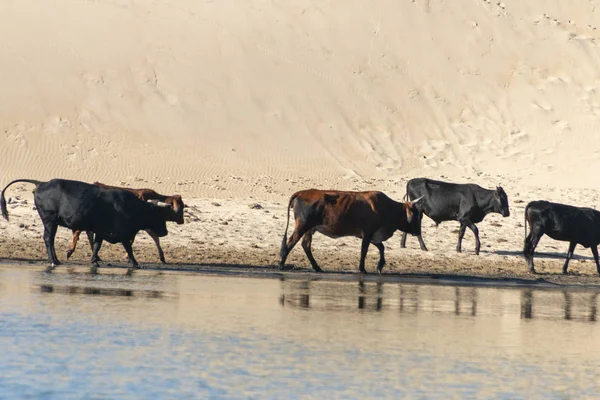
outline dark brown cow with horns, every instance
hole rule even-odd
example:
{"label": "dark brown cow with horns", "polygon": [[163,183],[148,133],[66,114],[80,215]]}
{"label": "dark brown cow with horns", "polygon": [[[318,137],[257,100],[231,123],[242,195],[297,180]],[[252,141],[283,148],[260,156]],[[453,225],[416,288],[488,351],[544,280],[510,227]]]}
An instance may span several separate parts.
{"label": "dark brown cow with horns", "polygon": [[[93,182],[94,185],[104,188],[125,190],[134,194],[142,200],[151,202],[155,205],[171,209],[171,211],[166,213],[166,221],[172,221],[180,224],[184,224],[184,210],[185,206],[180,195],[167,196],[162,195],[151,189],[144,188],[138,189],[106,185],[99,182]],[[160,240],[158,235],[150,229],[145,229],[154,241],[158,250],[160,261],[166,263],[163,250],[160,245]],[[74,253],[81,231],[74,230],[71,244],[67,252],[67,259]],[[91,246],[93,246],[93,232],[86,231]]]}
{"label": "dark brown cow with horns", "polygon": [[[415,235],[420,234],[420,212],[415,204],[422,198],[415,199],[411,202],[396,202],[383,193],[378,191],[360,192],[310,189],[297,192],[292,195],[288,205],[286,230],[284,234],[280,252],[281,259],[279,268],[283,269],[287,257],[298,241],[302,238],[302,246],[315,272],[323,272],[312,255],[311,246],[313,234],[319,232],[329,237],[334,238],[349,236],[355,236],[362,239],[361,255],[359,267],[360,273],[366,273],[364,264],[368,248],[371,243],[379,249],[380,259],[377,268],[380,274],[385,263],[383,242],[389,238],[398,230]],[[291,206],[294,210],[295,228],[288,241],[287,232],[289,225],[289,215]]]}

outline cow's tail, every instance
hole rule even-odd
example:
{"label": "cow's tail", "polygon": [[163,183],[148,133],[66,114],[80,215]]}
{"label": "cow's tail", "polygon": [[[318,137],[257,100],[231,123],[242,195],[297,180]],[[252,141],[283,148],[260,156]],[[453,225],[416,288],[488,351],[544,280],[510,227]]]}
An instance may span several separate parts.
{"label": "cow's tail", "polygon": [[406,188],[406,192],[404,198],[405,201],[409,201],[409,185],[410,181],[408,182],[407,183]]}
{"label": "cow's tail", "polygon": [[528,211],[530,204],[527,204],[526,209],[525,207],[524,218],[524,227],[525,241],[527,237],[527,221],[528,223],[527,217]]}
{"label": "cow's tail", "polygon": [[1,212],[3,217],[8,221],[8,213],[5,196],[5,192],[7,188],[13,184],[21,182],[31,183],[35,185],[36,189],[39,184],[43,183],[42,181],[27,179],[19,179],[11,182],[3,189],[0,195],[0,206]]}
{"label": "cow's tail", "polygon": [[286,228],[284,233],[280,250],[280,255],[282,258],[285,256],[285,252],[287,243],[287,234],[289,226],[289,222],[290,210],[294,201],[298,195],[298,193],[294,193],[291,197],[288,204],[287,209]]}

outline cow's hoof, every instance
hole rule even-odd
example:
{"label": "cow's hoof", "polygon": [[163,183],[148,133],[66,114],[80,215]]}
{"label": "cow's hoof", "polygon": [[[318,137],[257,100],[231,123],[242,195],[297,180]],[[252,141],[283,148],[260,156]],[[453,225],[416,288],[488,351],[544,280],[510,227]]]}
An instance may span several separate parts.
{"label": "cow's hoof", "polygon": [[360,270],[359,273],[363,275],[366,275],[367,273],[368,272],[364,269],[362,270]]}
{"label": "cow's hoof", "polygon": [[284,265],[280,265],[276,268],[279,270],[284,270]]}
{"label": "cow's hoof", "polygon": [[55,267],[54,265],[49,265],[51,266],[47,266],[47,269],[46,267],[45,272],[49,273],[53,271]]}
{"label": "cow's hoof", "polygon": [[132,276],[133,274],[134,269],[133,267],[129,267],[129,269],[128,267],[125,275],[128,276]]}
{"label": "cow's hoof", "polygon": [[92,275],[96,275],[98,272],[98,267],[96,266],[92,266],[90,269],[90,274]]}
{"label": "cow's hoof", "polygon": [[323,273],[324,271],[320,268],[314,268],[314,271],[317,273]]}
{"label": "cow's hoof", "polygon": [[74,252],[73,250],[68,250],[66,253],[66,258],[69,259],[70,257]]}
{"label": "cow's hoof", "polygon": [[531,268],[530,271],[531,274],[537,274],[537,273],[535,269]]}
{"label": "cow's hoof", "polygon": [[166,260],[163,258],[164,259],[160,259],[160,260],[162,264],[166,264]]}

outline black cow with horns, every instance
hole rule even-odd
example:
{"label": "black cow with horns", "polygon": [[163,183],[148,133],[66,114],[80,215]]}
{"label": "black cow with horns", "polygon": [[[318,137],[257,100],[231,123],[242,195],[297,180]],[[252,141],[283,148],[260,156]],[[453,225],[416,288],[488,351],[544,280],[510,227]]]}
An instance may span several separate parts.
{"label": "black cow with horns", "polygon": [[55,252],[54,241],[58,225],[74,230],[90,231],[95,233],[92,259],[92,272],[95,273],[98,266],[98,253],[104,240],[110,243],[121,243],[125,249],[133,266],[139,268],[134,256],[131,243],[137,233],[141,230],[151,229],[159,238],[167,235],[166,218],[165,214],[172,210],[139,199],[135,194],[121,189],[105,188],[79,181],[56,179],[45,182],[27,179],[21,179],[10,182],[0,193],[0,207],[3,217],[8,220],[8,214],[5,196],[6,189],[14,183],[23,182],[35,184],[34,201],[44,226],[44,239],[51,268],[60,264]]}
{"label": "black cow with horns", "polygon": [[[563,274],[567,273],[568,265],[577,244],[591,249],[596,265],[598,273],[600,274],[600,266],[597,247],[600,242],[600,212],[591,208],[579,207],[545,201],[532,201],[525,207],[525,232],[524,255],[531,272],[535,273],[533,258],[535,249],[539,241],[544,234],[556,240],[570,242],[566,259],[563,268]],[[527,236],[527,226],[528,222],[530,226],[530,232]]]}
{"label": "black cow with horns", "polygon": [[[424,197],[419,206],[422,212],[421,219],[423,214],[432,219],[437,225],[445,221],[458,221],[460,225],[456,250],[461,253],[462,240],[467,227],[473,231],[476,242],[475,253],[479,255],[480,247],[480,242],[478,229],[475,224],[481,222],[487,214],[494,212],[499,213],[505,218],[510,215],[507,195],[501,186],[492,191],[475,184],[457,184],[423,178],[414,178],[407,183],[406,194],[406,200]],[[428,251],[420,233],[418,239],[422,250]],[[407,234],[403,233],[401,247],[405,247]]]}

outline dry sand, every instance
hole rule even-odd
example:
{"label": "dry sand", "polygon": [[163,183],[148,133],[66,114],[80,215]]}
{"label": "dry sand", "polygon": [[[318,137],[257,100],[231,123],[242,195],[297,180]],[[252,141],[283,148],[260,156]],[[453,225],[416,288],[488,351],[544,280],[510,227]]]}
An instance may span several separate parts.
{"label": "dry sand", "polygon": [[[500,276],[528,276],[522,256],[524,205],[531,200],[545,199],[600,209],[596,179],[600,165],[600,141],[596,140],[600,123],[599,16],[596,1],[427,1],[251,1],[49,0],[0,1],[0,186],[16,178],[48,179],[57,177],[152,188],[167,194],[179,193],[193,206],[184,226],[169,225],[170,233],[163,241],[168,262],[194,264],[275,265],[285,222],[285,205],[292,191],[308,188],[384,191],[396,200],[403,197],[407,179],[420,176],[506,188],[511,206],[510,218],[492,215],[480,224],[482,255],[473,255],[473,236],[467,232],[462,254],[455,254],[458,223],[445,223],[434,229],[432,220],[424,219],[424,236],[431,252],[420,252],[416,238],[409,238],[409,249],[399,249],[399,234],[386,243],[389,266],[383,271],[445,273]],[[40,221],[32,207],[31,185],[9,188],[11,222],[0,221],[0,258],[45,259]],[[562,282],[599,283],[590,251],[577,248],[571,276],[558,276],[568,244],[543,238],[537,265],[543,278]],[[359,241],[353,238],[334,241],[317,235],[313,243],[315,256],[326,270],[357,270]],[[146,233],[140,233],[134,247],[141,262],[157,262],[156,251]],[[121,247],[106,245],[101,252],[105,261],[123,261]],[[294,250],[289,262],[303,268],[310,266],[300,247]],[[76,262],[86,263],[90,253],[85,237],[74,256]],[[57,238],[59,254],[64,254],[70,231],[61,229]],[[367,269],[373,271],[377,253],[372,248]],[[264,209],[249,209],[251,203],[260,203]]]}

